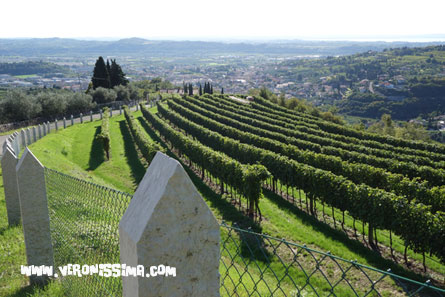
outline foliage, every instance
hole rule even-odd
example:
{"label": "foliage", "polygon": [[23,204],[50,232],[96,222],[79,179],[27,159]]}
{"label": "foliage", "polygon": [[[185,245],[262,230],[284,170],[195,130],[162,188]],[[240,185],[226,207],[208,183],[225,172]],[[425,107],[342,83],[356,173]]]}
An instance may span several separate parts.
{"label": "foliage", "polygon": [[[120,65],[116,63],[116,59],[112,60],[111,61],[111,65],[109,69],[110,83],[110,87],[113,88],[121,85],[126,86],[129,82],[127,78],[125,77],[125,73],[123,72],[121,67]],[[107,62],[108,64],[108,59]]]}
{"label": "foliage", "polygon": [[[444,261],[445,255],[442,247],[437,243],[439,238],[445,238],[444,213],[440,211],[432,213],[432,205],[418,204],[417,200],[410,200],[403,196],[368,185],[375,183],[373,175],[365,175],[360,178],[367,183],[354,182],[345,177],[324,169],[325,164],[329,160],[320,155],[303,160],[298,156],[306,153],[295,151],[296,155],[290,157],[284,156],[273,151],[273,147],[284,147],[278,142],[271,142],[264,138],[255,137],[256,133],[248,134],[238,131],[239,127],[226,127],[226,122],[219,126],[230,138],[217,133],[218,125],[216,121],[209,119],[198,113],[186,111],[180,116],[174,116],[174,113],[158,105],[158,109],[161,114],[203,143],[240,161],[248,163],[258,162],[266,167],[271,174],[283,184],[302,189],[311,197],[316,197],[324,203],[338,208],[343,211],[347,210],[353,217],[369,223],[372,228],[379,228],[391,230],[402,237],[407,245],[420,252],[430,252],[436,255]],[[436,188],[430,191],[439,191],[435,194],[428,192],[428,188],[397,175],[388,175],[388,184],[395,192],[404,193],[410,186],[412,191],[417,187],[424,188],[427,192],[419,192],[417,198],[427,204],[432,204],[443,201],[443,190]],[[356,175],[361,175],[365,171],[373,167],[359,166],[358,171],[348,175],[351,179]],[[269,150],[259,147],[260,142],[253,142],[254,138],[264,143],[263,148],[268,142]],[[175,99],[178,103],[184,104],[193,100],[190,96],[187,100]],[[437,202],[424,200],[428,195],[437,197]],[[201,125],[193,124],[187,118],[197,121],[201,117]],[[339,163],[330,169],[337,170],[346,164]],[[242,143],[233,138],[237,133]],[[174,106],[173,102],[169,102],[170,108]],[[350,168],[354,168],[355,164],[349,164]],[[219,121],[221,117],[215,114]],[[165,135],[162,129],[161,134]]]}
{"label": "foliage", "polygon": [[146,161],[150,163],[154,157],[157,151],[161,151],[163,152],[164,150],[160,144],[156,142],[152,141],[145,137],[145,134],[141,131],[143,131],[138,121],[135,120],[128,107],[124,105],[124,112],[127,124],[130,129],[132,135],[134,140]]}
{"label": "foliage", "polygon": [[223,182],[236,189],[248,199],[249,207],[249,214],[253,215],[255,209],[259,211],[258,202],[262,194],[261,188],[263,181],[270,175],[264,166],[253,163],[255,165],[245,165],[229,157],[225,154],[215,151],[199,142],[192,139],[173,129],[163,121],[149,112],[146,108],[141,105],[141,109],[144,116],[150,124],[178,150],[189,158],[193,162],[200,166],[203,172],[206,170]]}
{"label": "foliage", "polygon": [[12,121],[21,121],[30,119],[36,117],[41,112],[42,108],[33,98],[27,95],[24,92],[15,90],[7,92],[4,99],[0,103],[1,119],[3,122]]}
{"label": "foliage", "polygon": [[0,63],[0,74],[7,74],[15,76],[22,75],[40,74],[41,75],[45,74],[60,73],[68,73],[70,70],[62,66],[57,65],[57,64],[40,61],[36,62],[32,61],[27,61],[25,62],[4,63]]}
{"label": "foliage", "polygon": [[180,118],[186,117],[201,125],[230,138],[234,139],[254,145],[259,148],[263,148],[288,157],[299,162],[323,169],[348,178],[355,183],[363,183],[375,187],[395,192],[400,195],[406,195],[410,200],[416,199],[427,204],[432,205],[434,211],[439,210],[445,211],[445,200],[441,198],[445,192],[445,187],[437,188],[434,192],[430,190],[425,182],[420,182],[416,180],[411,180],[400,174],[392,174],[386,171],[386,167],[380,168],[372,167],[374,158],[365,159],[365,156],[361,160],[357,158],[354,161],[360,160],[362,164],[351,163],[352,157],[343,161],[338,157],[329,154],[334,147],[326,149],[324,147],[320,149],[319,153],[311,152],[311,145],[303,146],[304,151],[293,145],[285,144],[279,141],[275,141],[273,135],[270,135],[272,139],[261,137],[266,135],[263,130],[252,127],[248,130],[246,125],[234,125],[235,122],[231,122],[216,114],[208,112],[204,113],[202,109],[196,109],[199,113],[183,107],[187,103],[181,100],[177,100],[181,105],[171,101],[169,103],[170,109],[178,112],[178,115],[172,111],[165,110],[162,106],[158,108],[161,114],[180,127],[188,127],[187,131],[194,129],[199,132],[198,127],[191,127],[192,124]]}
{"label": "foliage", "polygon": [[92,79],[93,89],[95,90],[100,87],[110,89],[120,85],[124,85],[124,86],[128,84],[128,80],[125,76],[125,74],[122,70],[121,65],[117,64],[115,59],[111,61],[111,66],[108,58],[106,65],[104,59],[100,56],[97,60],[95,66],[93,70],[93,75]]}
{"label": "foliage", "polygon": [[400,126],[396,126],[392,120],[389,114],[383,114],[380,121],[370,126],[368,129],[369,132],[388,135],[409,140],[416,140],[427,141],[431,142],[431,139],[428,133],[423,126],[413,123],[404,123]]}
{"label": "foliage", "polygon": [[79,93],[75,93],[70,91],[49,89],[41,89],[39,90],[30,90],[26,92],[19,90],[8,91],[5,95],[4,100],[0,101],[0,122],[13,122],[34,119],[32,118],[41,117],[45,119],[51,119],[66,114],[74,114],[87,111],[93,109],[95,105],[90,95]]}
{"label": "foliage", "polygon": [[158,77],[150,80],[145,80],[139,81],[132,83],[133,86],[144,91],[151,93],[158,91],[160,89],[174,89],[177,87],[170,82],[162,79],[163,78]]}
{"label": "foliage", "polygon": [[101,104],[108,103],[116,101],[117,97],[116,91],[115,90],[102,87],[98,87],[93,91],[91,93],[94,102]]}
{"label": "foliage", "polygon": [[110,80],[110,75],[108,71],[107,67],[103,58],[100,56],[97,60],[94,67],[92,81],[94,91],[95,90],[100,87],[103,88],[110,88],[111,85]]}

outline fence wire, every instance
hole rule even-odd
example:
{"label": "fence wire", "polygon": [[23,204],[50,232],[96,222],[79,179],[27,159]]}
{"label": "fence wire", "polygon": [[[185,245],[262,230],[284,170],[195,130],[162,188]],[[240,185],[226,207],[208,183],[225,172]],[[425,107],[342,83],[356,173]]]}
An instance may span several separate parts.
{"label": "fence wire", "polygon": [[220,292],[222,296],[348,296],[445,296],[445,290],[431,286],[429,281],[422,283],[392,274],[390,270],[386,272],[335,256],[331,254],[314,250],[304,245],[300,245],[266,235],[260,234],[233,226],[229,226],[223,222],[221,226],[221,260],[220,264],[221,282],[221,288]]}
{"label": "fence wire", "polygon": [[[118,228],[119,222],[131,200],[131,195],[69,176],[51,169],[45,168],[45,178],[46,182],[51,234],[54,252],[55,267],[72,263],[93,265],[103,263],[120,263],[119,255],[119,239]],[[120,277],[104,277],[94,274],[90,276],[66,276],[61,280],[68,296],[122,296],[122,281]]]}
{"label": "fence wire", "polygon": [[[445,296],[445,290],[433,286],[428,283],[421,283],[383,271],[341,258],[281,239],[231,226],[221,223],[220,296],[364,296]],[[120,263],[118,225],[132,197],[131,195],[70,176],[45,167],[45,174],[51,233],[56,267],[72,263],[92,265],[103,263]],[[120,277],[104,277],[94,274],[90,276],[67,276],[60,278],[67,296],[122,296],[122,281]]]}

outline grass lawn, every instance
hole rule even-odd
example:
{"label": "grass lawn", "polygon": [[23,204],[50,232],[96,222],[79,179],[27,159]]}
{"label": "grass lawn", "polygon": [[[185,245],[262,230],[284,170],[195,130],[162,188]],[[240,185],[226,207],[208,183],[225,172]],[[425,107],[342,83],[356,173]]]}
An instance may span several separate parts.
{"label": "grass lawn", "polygon": [[[105,160],[101,144],[95,139],[95,135],[100,132],[100,121],[89,122],[73,126],[50,134],[30,146],[31,150],[46,167],[60,171],[64,173],[133,194],[148,165],[142,161],[136,147],[131,141],[131,136],[125,124],[124,115],[110,118],[111,152],[111,160]],[[255,230],[294,242],[305,244],[315,249],[332,252],[332,254],[348,259],[357,259],[359,263],[376,267],[383,270],[390,268],[397,273],[401,273],[412,277],[413,275],[394,263],[383,259],[375,253],[364,247],[358,242],[347,238],[342,232],[314,219],[273,193],[265,190],[265,197],[261,200],[260,207],[265,218],[260,227],[243,215],[227,200],[215,193],[207,186],[190,170],[184,166],[190,177],[216,217],[220,222],[224,220],[229,225],[237,223],[244,228],[250,225]],[[27,287],[27,279],[20,274],[20,265],[26,263],[22,229],[18,227],[8,228],[6,220],[6,212],[3,188],[0,188],[0,269],[0,296],[25,296],[29,292],[31,296],[59,296],[64,294],[59,282],[52,283],[43,290]],[[147,128],[147,136],[158,141],[158,136]],[[392,286],[392,281],[388,279],[385,283],[392,288],[394,295],[399,289]],[[141,112],[135,112],[134,117],[141,120]],[[254,278],[262,277],[260,273],[253,271]],[[267,273],[266,277],[273,281],[273,277]],[[222,234],[222,238],[227,235],[226,229]],[[273,265],[280,265],[275,258]],[[289,287],[289,283],[285,282],[282,286]],[[222,260],[229,260],[226,255]],[[319,287],[326,289],[325,284]],[[305,261],[312,261],[308,257]]]}

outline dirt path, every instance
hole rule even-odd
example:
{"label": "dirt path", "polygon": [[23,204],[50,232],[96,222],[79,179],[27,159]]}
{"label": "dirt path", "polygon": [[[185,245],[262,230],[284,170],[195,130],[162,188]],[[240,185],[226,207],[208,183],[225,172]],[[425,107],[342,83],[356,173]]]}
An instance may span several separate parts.
{"label": "dirt path", "polygon": [[251,103],[247,100],[233,96],[229,96],[230,99],[237,101],[244,104],[249,104]]}

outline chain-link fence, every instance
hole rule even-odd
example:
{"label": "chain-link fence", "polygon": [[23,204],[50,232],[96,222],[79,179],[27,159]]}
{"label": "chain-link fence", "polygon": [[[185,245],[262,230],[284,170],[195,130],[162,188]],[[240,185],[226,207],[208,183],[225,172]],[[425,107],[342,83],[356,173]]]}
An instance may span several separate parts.
{"label": "chain-link fence", "polygon": [[[221,252],[220,269],[221,279],[220,295],[225,296],[445,296],[445,291],[434,287],[427,283],[421,283],[344,259],[284,240],[227,225],[223,222],[221,226]],[[55,267],[73,263],[94,265],[101,263],[120,263],[118,224],[131,200],[131,195],[66,175],[51,169],[45,168],[45,176],[50,222],[51,235],[54,249]],[[60,278],[68,296],[122,296],[122,281],[120,277],[104,277],[94,274],[90,276],[68,276]]]}
{"label": "chain-link fence", "polygon": [[[93,265],[103,263],[120,263],[119,254],[119,241],[118,226],[120,220],[131,200],[131,195],[66,175],[45,167],[45,179],[46,183],[51,235],[53,244],[55,267],[73,263]],[[122,281],[120,277],[104,277],[94,274],[90,276],[68,276],[61,278],[67,295],[72,296],[122,296]]]}
{"label": "chain-link fence", "polygon": [[335,256],[331,254],[314,250],[304,245],[300,245],[280,239],[227,225],[223,222],[221,226],[221,262],[220,266],[221,280],[221,296],[228,296],[386,296],[445,296],[445,290],[431,286],[428,282],[422,283],[392,274],[390,271],[383,271]]}

